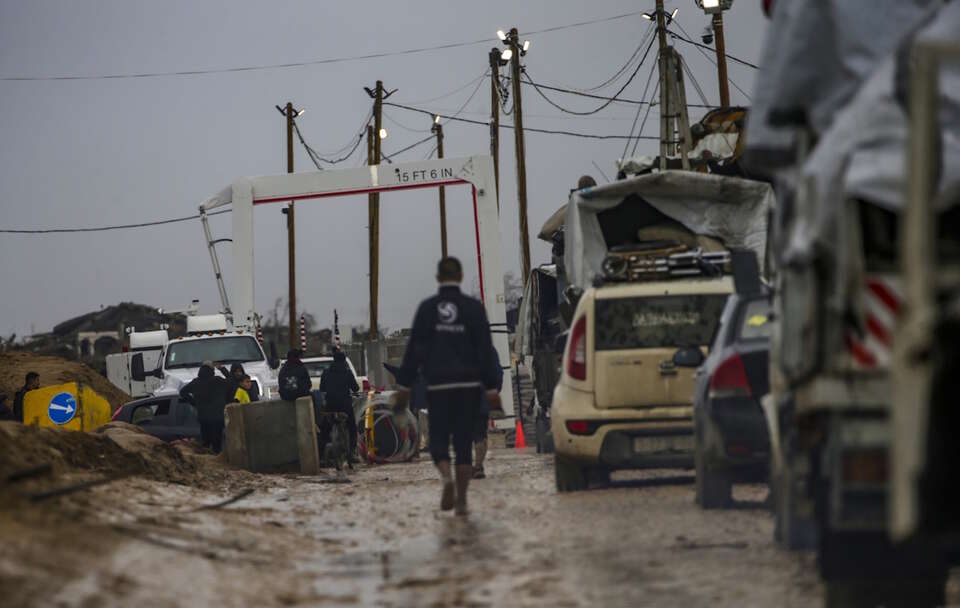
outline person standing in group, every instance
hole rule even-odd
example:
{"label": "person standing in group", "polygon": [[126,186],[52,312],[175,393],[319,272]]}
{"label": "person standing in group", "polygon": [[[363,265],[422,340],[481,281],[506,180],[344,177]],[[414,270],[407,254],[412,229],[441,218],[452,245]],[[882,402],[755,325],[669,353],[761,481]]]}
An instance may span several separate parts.
{"label": "person standing in group", "polygon": [[[409,402],[410,392],[418,373],[422,373],[427,385],[430,428],[430,452],[442,479],[441,510],[455,509],[457,515],[467,515],[467,490],[473,473],[472,448],[479,401],[485,396],[493,410],[500,407],[497,380],[491,360],[493,349],[489,325],[483,305],[477,300],[463,294],[459,286],[463,279],[462,266],[456,258],[446,257],[440,260],[437,269],[438,293],[422,302],[417,310],[398,379],[399,389],[395,397],[397,408],[403,410]],[[452,437],[456,458],[455,483],[452,475],[449,448]]]}
{"label": "person standing in group", "polygon": [[180,392],[181,399],[192,403],[196,409],[201,429],[201,441],[204,446],[208,447],[215,453],[221,452],[224,427],[224,411],[227,401],[227,389],[228,381],[215,375],[213,362],[205,361],[199,370],[196,378],[184,386]]}
{"label": "person standing in group", "polygon": [[[479,402],[475,430],[473,438],[474,456],[473,479],[485,479],[484,463],[488,448],[488,430],[491,412],[487,400],[484,396]],[[502,391],[504,374],[495,347],[491,355],[491,363],[497,379],[496,388],[498,394]]]}
{"label": "person standing in group", "polygon": [[[235,401],[236,390],[242,386],[244,377],[248,377],[242,365],[238,362],[234,362],[229,371],[222,365],[216,367],[224,377],[228,380],[227,401]],[[252,384],[252,377],[250,388],[246,390],[250,402],[259,401],[260,397],[256,384]]]}
{"label": "person standing in group", "polygon": [[31,371],[26,374],[24,384],[20,389],[15,392],[13,407],[13,419],[20,422],[24,422],[24,399],[27,392],[40,388],[40,377],[37,372]]}
{"label": "person standing in group", "polygon": [[360,388],[353,373],[348,365],[345,353],[338,349],[333,352],[333,363],[323,372],[319,390],[325,394],[326,411],[344,413],[347,417],[347,424],[349,432],[349,450],[348,461],[352,464],[356,463],[357,427],[356,414],[353,407],[353,395],[359,392]]}
{"label": "person standing in group", "polygon": [[280,370],[278,376],[279,392],[282,399],[289,401],[294,401],[300,397],[309,396],[312,388],[309,372],[301,360],[301,352],[297,349],[291,349],[287,354],[287,358]]}
{"label": "person standing in group", "polygon": [[244,375],[240,380],[239,384],[232,395],[232,402],[243,404],[249,404],[252,400],[250,394],[254,390],[252,380],[249,375]]}

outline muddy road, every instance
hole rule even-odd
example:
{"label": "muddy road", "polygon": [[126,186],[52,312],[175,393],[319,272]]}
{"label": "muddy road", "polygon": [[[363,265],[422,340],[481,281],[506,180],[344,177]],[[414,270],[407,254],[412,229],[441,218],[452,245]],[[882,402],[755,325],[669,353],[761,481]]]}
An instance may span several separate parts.
{"label": "muddy road", "polygon": [[[761,506],[767,490],[762,485],[738,488],[736,510],[704,513],[693,504],[692,476],[683,472],[633,474],[608,488],[561,496],[554,492],[552,460],[529,451],[495,449],[489,458],[488,478],[471,485],[471,515],[464,519],[437,511],[439,485],[430,462],[364,468],[351,474],[349,483],[331,483],[327,478],[260,476],[225,470],[203,488],[133,477],[26,508],[0,510],[0,604],[50,606],[310,606],[314,605],[403,606],[808,606],[818,604],[822,593],[812,556],[779,551],[771,544],[771,518]],[[225,507],[203,509],[250,489],[254,492]]]}

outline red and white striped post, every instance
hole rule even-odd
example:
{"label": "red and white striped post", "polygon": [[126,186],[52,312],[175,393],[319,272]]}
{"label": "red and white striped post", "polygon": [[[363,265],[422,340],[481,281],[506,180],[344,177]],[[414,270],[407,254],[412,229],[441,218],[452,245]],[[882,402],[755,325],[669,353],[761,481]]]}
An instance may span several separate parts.
{"label": "red and white striped post", "polygon": [[302,314],[300,318],[300,335],[301,350],[304,354],[306,351],[307,338],[305,326],[305,316]]}
{"label": "red and white striped post", "polygon": [[256,338],[261,347],[263,346],[263,335],[259,315],[257,316],[256,333]]}

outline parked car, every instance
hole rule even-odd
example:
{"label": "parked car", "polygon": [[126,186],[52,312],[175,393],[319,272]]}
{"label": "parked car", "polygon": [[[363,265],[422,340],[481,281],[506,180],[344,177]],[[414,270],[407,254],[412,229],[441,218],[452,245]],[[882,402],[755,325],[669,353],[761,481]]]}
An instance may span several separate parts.
{"label": "parked car", "polygon": [[[586,489],[591,481],[605,483],[613,470],[636,468],[690,468],[693,464],[693,429],[692,402],[695,380],[692,368],[701,364],[733,285],[732,277],[711,272],[728,264],[708,262],[697,253],[672,256],[659,249],[632,255],[639,263],[657,263],[665,269],[685,265],[678,278],[665,272],[664,277],[632,282],[611,283],[585,290],[579,301],[566,347],[561,378],[554,392],[551,421],[555,451],[556,488],[561,492]],[[726,260],[726,253],[717,255],[717,259]]]}
{"label": "parked car", "polygon": [[752,480],[767,474],[770,444],[768,427],[760,404],[762,399],[769,391],[768,367],[771,327],[771,301],[766,293],[757,292],[747,295],[734,293],[727,301],[707,359],[696,371],[696,385],[694,397],[694,424],[696,484],[696,502],[706,510],[730,506],[732,499],[732,485],[737,482]]}
{"label": "parked car", "polygon": [[173,441],[181,439],[200,439],[200,427],[196,410],[189,402],[181,400],[178,394],[172,393],[140,399],[126,403],[114,413],[112,420],[136,425],[149,434],[166,441]]}

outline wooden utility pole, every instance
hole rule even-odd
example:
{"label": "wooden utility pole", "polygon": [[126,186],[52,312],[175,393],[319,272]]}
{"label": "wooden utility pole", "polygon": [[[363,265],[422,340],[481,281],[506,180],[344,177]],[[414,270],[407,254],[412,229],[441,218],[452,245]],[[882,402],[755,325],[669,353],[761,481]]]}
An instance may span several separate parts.
{"label": "wooden utility pole", "polygon": [[[370,250],[370,337],[373,341],[378,338],[378,303],[379,281],[379,193],[371,193],[368,197],[368,203]],[[396,90],[385,93],[382,81],[378,80],[374,90],[364,87],[369,96],[374,99],[373,115],[374,123],[372,130],[368,127],[368,164],[373,165],[379,165],[382,157],[381,141],[383,101]]]}
{"label": "wooden utility pole", "polygon": [[529,235],[527,212],[527,197],[524,136],[523,128],[521,94],[521,68],[520,64],[521,50],[517,28],[511,28],[507,39],[512,53],[511,59],[514,127],[517,173],[520,242],[521,248],[521,261],[524,287],[525,287],[531,270]]}
{"label": "wooden utility pole", "polygon": [[[292,200],[283,211],[287,215],[288,240],[288,291],[289,313],[289,348],[294,349],[298,348],[297,332],[295,250],[295,226],[294,203]],[[294,161],[293,142],[294,120],[296,113],[291,102],[287,102],[284,108],[276,107],[286,118],[287,173],[294,173]]]}
{"label": "wooden utility pole", "polygon": [[500,81],[499,72],[501,51],[496,48],[492,48],[489,54],[489,58],[491,73],[491,106],[490,129],[490,149],[493,160],[497,198],[497,203],[498,213],[500,208],[499,195],[499,151],[500,97],[499,91]]}
{"label": "wooden utility pole", "polygon": [[681,58],[673,47],[667,45],[666,32],[667,16],[665,12],[663,0],[656,0],[656,17],[659,42],[659,58],[660,115],[661,121],[659,169],[665,171],[668,167],[668,159],[679,150],[683,169],[689,169],[688,147],[691,141],[683,80]]}
{"label": "wooden utility pole", "polygon": [[[446,220],[445,186],[439,186],[439,200],[441,239],[442,258],[448,257],[447,227]],[[431,129],[436,134],[437,142],[437,155],[438,159],[444,159],[443,142],[443,133],[442,126],[436,118]]]}
{"label": "wooden utility pole", "polygon": [[722,11],[713,14],[712,19],[712,23],[714,34],[719,84],[720,104],[722,108],[728,108],[730,105],[730,99],[724,36]]}
{"label": "wooden utility pole", "polygon": [[[378,288],[379,220],[378,214],[379,208],[376,194],[370,194],[368,202],[369,267],[370,313],[370,328],[369,335],[371,340],[376,340],[378,336]],[[368,165],[378,165],[375,155],[376,144],[375,140],[380,138],[375,132],[373,126],[367,125],[367,141]]]}

